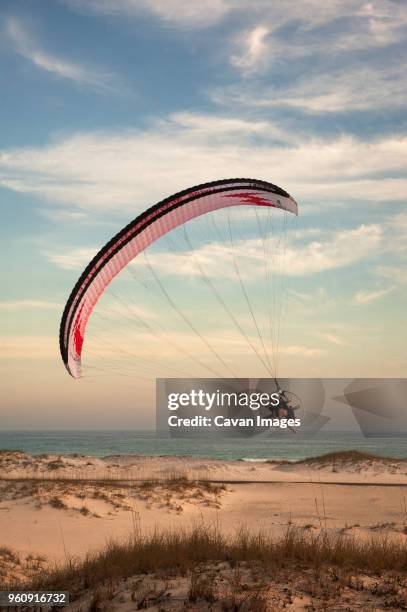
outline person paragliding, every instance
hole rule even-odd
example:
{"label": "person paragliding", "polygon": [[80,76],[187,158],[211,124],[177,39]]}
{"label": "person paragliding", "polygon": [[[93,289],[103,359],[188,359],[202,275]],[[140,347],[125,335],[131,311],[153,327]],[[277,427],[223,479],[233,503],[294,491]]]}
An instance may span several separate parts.
{"label": "person paragliding", "polygon": [[293,407],[291,401],[287,396],[286,392],[281,389],[278,390],[279,400],[279,406],[278,404],[279,411],[279,415],[285,417],[289,419],[295,419],[295,407]]}

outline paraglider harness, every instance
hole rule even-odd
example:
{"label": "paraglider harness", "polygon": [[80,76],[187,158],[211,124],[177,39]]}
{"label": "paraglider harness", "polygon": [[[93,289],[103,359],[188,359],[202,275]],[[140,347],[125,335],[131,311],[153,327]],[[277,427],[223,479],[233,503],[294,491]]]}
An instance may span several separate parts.
{"label": "paraglider harness", "polygon": [[[275,383],[279,396],[279,404],[276,406],[269,407],[269,409],[273,418],[281,418],[280,410],[282,409],[286,411],[287,415],[287,419],[295,419],[295,411],[299,406],[293,407],[290,405],[290,401],[286,394],[286,391],[281,389],[277,379],[275,377]],[[297,399],[301,402],[300,398]]]}
{"label": "paraglider harness", "polygon": [[295,418],[295,414],[294,410],[289,404],[289,400],[286,395],[284,390],[279,390],[279,404],[278,408],[286,410],[288,419],[293,419]]}
{"label": "paraglider harness", "polygon": [[289,405],[289,400],[283,390],[279,389],[278,391],[279,397],[279,401],[278,405],[274,406],[269,406],[269,409],[273,418],[281,418],[281,412],[280,414],[281,409],[285,410],[287,414],[287,418],[291,419],[295,417],[294,409]]}

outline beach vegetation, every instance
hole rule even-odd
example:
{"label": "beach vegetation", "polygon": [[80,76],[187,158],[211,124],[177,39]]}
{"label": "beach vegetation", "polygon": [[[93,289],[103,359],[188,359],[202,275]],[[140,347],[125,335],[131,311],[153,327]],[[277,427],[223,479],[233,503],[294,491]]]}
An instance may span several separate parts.
{"label": "beach vegetation", "polygon": [[[242,563],[259,564],[267,569],[298,568],[311,568],[318,572],[324,567],[336,567],[342,570],[378,573],[385,571],[407,573],[407,547],[405,542],[374,534],[368,539],[358,539],[351,536],[323,531],[305,530],[299,527],[289,526],[278,540],[263,532],[254,533],[242,528],[231,538],[226,537],[215,525],[199,524],[193,528],[164,531],[157,530],[150,534],[143,534],[136,528],[127,542],[111,542],[102,550],[96,553],[89,553],[83,560],[71,559],[65,564],[51,568],[46,572],[42,571],[32,582],[31,588],[39,590],[68,590],[74,595],[78,595],[84,588],[94,587],[112,580],[126,579],[134,575],[163,571],[182,573],[190,572],[204,563],[226,562],[234,568]],[[200,587],[197,583],[190,587],[194,593]]]}

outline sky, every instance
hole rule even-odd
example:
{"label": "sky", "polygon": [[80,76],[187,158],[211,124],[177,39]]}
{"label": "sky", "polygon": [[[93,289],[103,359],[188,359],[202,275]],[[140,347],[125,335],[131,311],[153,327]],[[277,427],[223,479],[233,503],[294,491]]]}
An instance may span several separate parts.
{"label": "sky", "polygon": [[[206,181],[243,175],[269,181],[286,189],[300,203],[297,231],[288,245],[287,282],[287,313],[281,346],[282,376],[407,376],[405,321],[406,300],[407,174],[406,57],[407,6],[404,1],[308,0],[201,0],[197,4],[182,0],[3,0],[0,6],[0,179],[2,274],[0,302],[0,426],[7,429],[152,427],[154,419],[154,380],[106,377],[73,381],[63,367],[58,350],[58,328],[63,306],[80,272],[97,250],[138,213],[176,191]],[[162,248],[156,256],[161,275],[190,289],[194,274],[185,257]],[[216,330],[227,350],[245,351],[230,341],[229,330]],[[193,340],[172,321],[171,335],[190,346]],[[128,336],[126,341],[146,347],[148,338]],[[208,244],[200,244],[197,257],[206,257]],[[220,279],[223,268],[215,265],[210,273]],[[202,305],[201,317],[208,311],[209,302]]]}

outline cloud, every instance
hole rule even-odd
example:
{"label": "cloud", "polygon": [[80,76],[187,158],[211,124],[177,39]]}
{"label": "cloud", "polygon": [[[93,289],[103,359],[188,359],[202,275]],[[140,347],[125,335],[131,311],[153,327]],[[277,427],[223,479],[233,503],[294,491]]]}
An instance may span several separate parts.
{"label": "cloud", "polygon": [[[158,275],[170,276],[201,277],[236,280],[235,261],[239,264],[241,277],[250,280],[257,280],[264,275],[264,246],[260,239],[247,239],[234,242],[233,246],[229,243],[211,242],[179,253],[171,252],[150,252],[147,259],[141,255],[132,262],[134,270],[143,270],[148,272],[151,265]],[[372,254],[378,249],[383,237],[381,228],[377,225],[363,225],[356,228],[328,234],[324,240],[298,244],[292,239],[279,259],[272,258],[269,262],[269,270],[289,276],[308,276],[324,271],[348,266]],[[58,267],[66,269],[81,269],[88,263],[95,253],[95,249],[77,248],[63,254],[47,254],[50,261]],[[270,252],[274,250],[273,242],[278,242],[278,238],[271,238]]]}
{"label": "cloud", "polygon": [[38,68],[55,76],[69,80],[82,85],[90,86],[94,88],[113,91],[113,75],[103,73],[95,69],[88,68],[45,51],[36,43],[31,35],[16,18],[9,18],[6,23],[6,32],[19,54]]}
{"label": "cloud", "polygon": [[[104,329],[104,340],[102,344],[93,341],[93,337],[88,340],[87,347],[88,356],[83,357],[90,363],[95,363],[100,356],[103,360],[100,366],[107,370],[110,364],[118,365],[118,360],[122,361],[123,370],[134,368],[142,371],[143,365],[143,357],[156,362],[152,371],[150,365],[150,376],[155,376],[160,367],[165,367],[165,362],[168,358],[172,366],[176,367],[182,362],[191,376],[191,370],[196,372],[197,363],[193,358],[199,359],[200,364],[204,363],[211,366],[222,375],[225,366],[217,361],[212,353],[197,334],[186,331],[169,329],[157,336],[141,331],[133,332],[128,330],[128,325],[123,336],[118,336],[116,332],[112,335],[109,330]],[[233,371],[243,373],[247,367],[253,367],[253,362],[257,368],[263,368],[256,354],[248,344],[247,339],[232,329],[228,328],[212,329],[204,331],[204,336],[208,342],[231,367]],[[279,348],[279,354],[301,358],[305,357],[314,359],[323,355],[325,351],[321,348],[299,344],[282,344]],[[252,336],[251,340],[256,346],[256,338]],[[141,360],[132,362],[132,357]],[[271,354],[271,346],[267,347]],[[184,347],[188,347],[186,353]]]}
{"label": "cloud", "polygon": [[38,300],[16,300],[14,301],[0,302],[0,310],[5,311],[27,310],[34,309],[44,310],[55,309],[61,309],[61,304],[53,302],[42,301]]}
{"label": "cloud", "polygon": [[149,13],[161,20],[181,27],[198,28],[207,27],[218,22],[229,12],[233,9],[233,2],[229,0],[201,0],[195,3],[188,0],[64,0],[65,4],[74,9],[108,15],[123,15],[129,17],[136,17],[143,13]]}
{"label": "cloud", "polygon": [[58,343],[54,336],[6,336],[0,338],[0,360],[12,360],[17,359],[26,360],[49,359],[54,360],[59,354]]}
{"label": "cloud", "polygon": [[301,36],[310,33],[310,40],[317,44],[326,33],[321,26],[332,24],[336,25],[329,31],[331,45],[335,48],[363,47],[367,45],[382,46],[393,43],[400,39],[400,31],[406,20],[406,10],[402,3],[396,3],[389,0],[374,0],[362,4],[353,0],[331,0],[323,3],[318,0],[298,0],[290,5],[289,12],[284,2],[270,2],[270,0],[202,0],[198,3],[187,0],[61,0],[64,4],[73,9],[105,15],[113,15],[129,17],[137,17],[144,12],[153,16],[166,23],[181,27],[196,28],[208,27],[216,24],[233,13],[238,15],[244,23],[256,21],[277,30],[291,23],[299,24],[292,37],[285,35],[286,49],[293,48],[296,38],[298,38],[298,47],[303,47],[302,53],[306,53]]}
{"label": "cloud", "polygon": [[[225,373],[222,364],[216,361],[211,353],[196,334],[184,331],[176,331],[169,330],[157,337],[139,330],[129,330],[127,325],[124,336],[118,335],[117,330],[104,330],[103,342],[99,342],[93,335],[88,337],[84,354],[84,372],[87,378],[95,374],[89,367],[98,365],[106,373],[116,371],[123,375],[132,371],[135,376],[146,376],[151,380],[156,379],[157,372],[168,372],[169,367],[176,369],[182,367],[185,375],[196,375],[198,365],[191,356],[195,357],[202,364],[207,364],[208,370],[202,368],[206,375],[211,367],[221,375]],[[0,361],[21,360],[50,360],[54,363],[60,363],[59,348],[54,336],[37,336],[0,336]],[[248,348],[247,341],[230,329],[221,329],[216,331],[216,337],[209,332],[204,336],[226,361],[243,376],[254,365],[257,371],[261,365],[255,353]],[[325,353],[323,349],[304,345],[283,345],[279,349],[280,354],[292,357],[316,359]],[[188,347],[188,352],[183,351],[183,347]]]}
{"label": "cloud", "polygon": [[378,225],[363,225],[355,229],[350,229],[337,232],[324,241],[314,241],[298,248],[290,246],[286,249],[285,258],[285,268],[289,276],[305,276],[332,269],[344,267],[361,260],[376,251],[382,239],[382,231]]}
{"label": "cloud", "polygon": [[348,113],[352,111],[391,109],[403,108],[407,94],[407,86],[404,77],[407,67],[406,63],[402,61],[384,67],[354,64],[350,67],[332,67],[329,71],[312,73],[308,72],[306,78],[302,78],[285,86],[267,85],[261,83],[247,84],[215,89],[210,94],[213,102],[224,105],[240,105],[244,107],[261,109],[284,108],[297,109],[312,115],[340,113]]}
{"label": "cloud", "polygon": [[[263,248],[260,242],[257,246],[252,242],[244,241],[233,248],[229,245],[212,242],[199,247],[192,251],[188,250],[179,253],[175,253],[170,251],[150,252],[147,257],[142,255],[133,260],[131,265],[134,273],[141,271],[151,276],[150,265],[154,268],[157,274],[166,276],[201,277],[203,269],[206,276],[212,278],[230,278],[235,279],[236,273],[233,263],[233,256],[237,253],[243,254],[252,274],[252,266],[258,269],[258,263]],[[63,254],[47,253],[46,255],[50,262],[62,269],[83,269],[96,253],[96,249],[86,248],[75,248]]]}
{"label": "cloud", "polygon": [[[308,335],[309,331],[309,320],[313,321],[313,325],[317,325],[316,329],[321,328],[321,316],[326,317],[330,312],[337,319],[336,313],[343,310],[343,300],[347,301],[348,297],[345,293],[339,294],[335,291],[328,291],[322,282],[317,282],[316,285],[311,283],[307,286],[316,287],[308,291],[301,290],[300,292],[289,285],[294,285],[294,282],[289,282],[285,300],[290,313],[290,326],[296,329],[304,330],[304,326]],[[333,333],[337,333],[342,334],[344,330],[336,326],[331,319],[329,326]]]}
{"label": "cloud", "polygon": [[392,250],[406,253],[407,229],[407,212],[402,212],[395,215],[387,220],[387,230],[389,234],[389,246]]}
{"label": "cloud", "polygon": [[332,343],[338,346],[343,346],[345,343],[340,337],[334,334],[330,333],[321,333],[320,336],[322,339],[330,343]]}
{"label": "cloud", "polygon": [[260,137],[287,143],[288,141],[298,140],[286,130],[276,124],[266,120],[246,119],[240,116],[234,116],[201,113],[188,111],[172,113],[167,120],[157,121],[155,127],[161,127],[164,131],[168,132],[172,130],[181,130],[189,133],[191,139],[196,138],[206,142],[214,138],[218,141],[223,141],[238,142],[251,137]]}
{"label": "cloud", "polygon": [[99,249],[90,247],[88,248],[76,248],[62,254],[57,254],[47,253],[48,260],[60,268],[69,270],[74,269],[81,269],[85,267],[96,254]]}
{"label": "cloud", "polygon": [[380,276],[384,277],[393,281],[398,285],[402,284],[407,283],[407,265],[400,266],[390,265],[384,266],[378,266],[376,269],[376,273]]}
{"label": "cloud", "polygon": [[61,210],[43,209],[39,212],[45,217],[52,220],[57,222],[62,221],[82,222],[87,221],[91,222],[87,213],[79,210]]}
{"label": "cloud", "polygon": [[[375,1],[361,5],[353,0],[335,1],[322,3],[311,0],[298,0],[290,6],[290,11],[283,2],[265,2],[255,1],[235,3],[235,9],[240,9],[251,21],[257,20],[258,25],[248,31],[246,29],[233,39],[234,52],[230,56],[230,63],[246,76],[267,70],[271,64],[282,63],[286,65],[312,55],[325,62],[340,55],[346,59],[362,50],[382,48],[397,44],[404,38],[407,21],[407,9],[401,4],[397,4],[389,0]],[[329,47],[329,54],[325,53]]]}
{"label": "cloud", "polygon": [[293,356],[311,357],[318,357],[324,354],[325,351],[323,349],[293,345],[289,346],[284,346],[279,349],[281,353]]}
{"label": "cloud", "polygon": [[[64,0],[69,7],[109,15],[138,16],[144,12],[167,24],[192,29],[212,26],[219,23],[227,16],[234,18],[222,39],[220,54],[244,77],[256,77],[266,72],[275,65],[286,68],[283,79],[270,77],[265,85],[257,79],[243,87],[240,81],[236,87],[216,90],[212,97],[218,101],[240,103],[250,107],[263,108],[281,106],[298,109],[311,114],[346,112],[351,110],[382,109],[402,107],[406,94],[405,67],[400,50],[395,49],[394,61],[386,55],[384,63],[378,62],[373,51],[395,47],[405,39],[407,23],[407,9],[405,4],[386,0],[377,0],[361,3],[354,0],[332,0],[326,3],[315,0],[298,0],[290,5],[289,11],[284,3],[265,0],[205,0],[195,3],[185,0]],[[298,65],[302,59],[308,62],[299,74],[305,75],[297,81]],[[366,56],[366,51],[372,51],[372,57]],[[316,60],[309,62],[311,56]]]}
{"label": "cloud", "polygon": [[395,289],[396,288],[392,286],[381,290],[373,291],[369,291],[361,290],[355,295],[354,300],[357,304],[363,305],[380,299]]}
{"label": "cloud", "polygon": [[269,29],[263,25],[259,25],[247,33],[244,34],[243,39],[243,49],[239,55],[232,55],[230,62],[238,68],[246,75],[251,74],[266,64],[268,60],[269,49],[266,43],[266,39],[269,34]]}
{"label": "cloud", "polygon": [[105,215],[107,210],[126,211],[133,215],[166,196],[188,186],[228,176],[251,176],[271,181],[288,190],[300,202],[300,213],[302,204],[331,203],[357,200],[366,202],[405,201],[407,192],[407,179],[403,178],[407,148],[407,136],[392,136],[368,142],[344,135],[336,139],[313,138],[302,136],[285,138],[284,130],[269,121],[251,121],[231,116],[209,114],[194,114],[190,112],[170,115],[167,119],[152,122],[141,130],[129,130],[116,133],[81,133],[54,141],[43,147],[6,149],[0,152],[0,185],[16,192],[31,193],[39,198],[95,212]]}
{"label": "cloud", "polygon": [[240,10],[251,16],[250,23],[255,21],[256,25],[248,30],[246,26],[237,34],[230,37],[229,62],[245,78],[245,82],[238,80],[236,84],[216,88],[211,94],[213,101],[227,105],[236,104],[253,109],[294,109],[310,114],[348,113],[352,111],[402,109],[407,95],[405,54],[399,47],[406,40],[407,24],[407,5],[386,0],[361,3],[349,0],[320,3],[312,0],[296,0],[288,12],[284,3],[257,2],[240,4]]}

